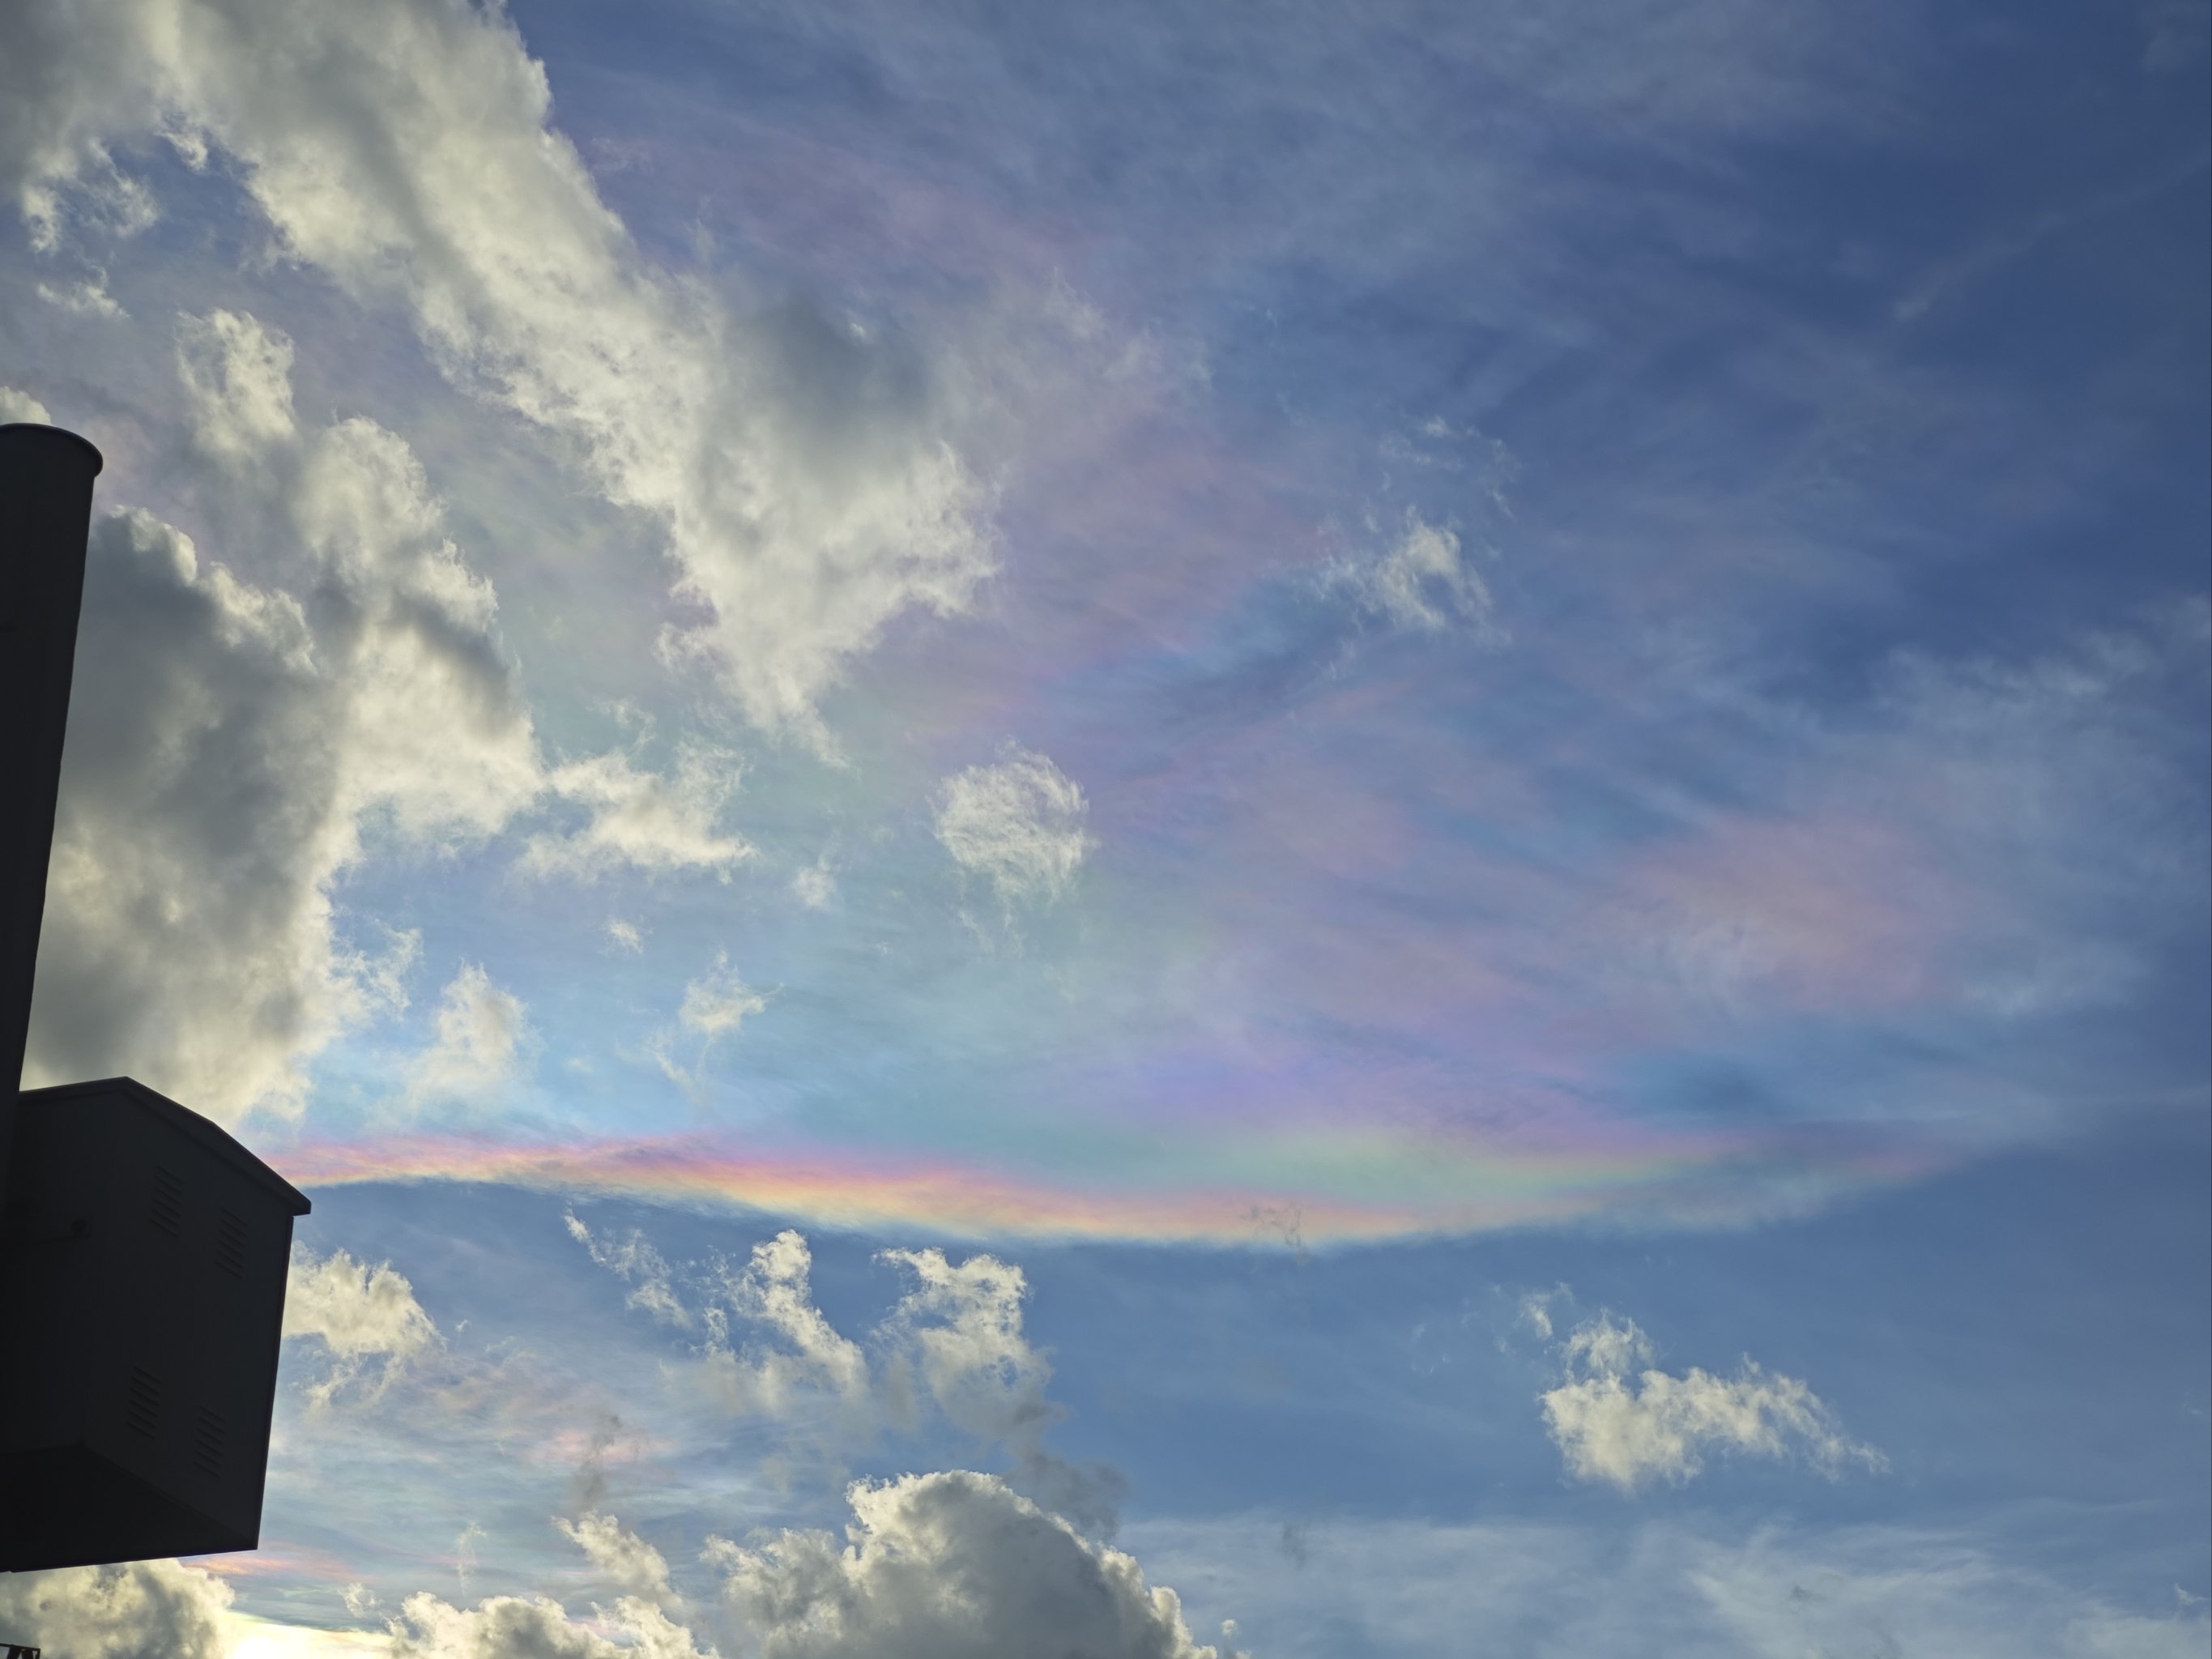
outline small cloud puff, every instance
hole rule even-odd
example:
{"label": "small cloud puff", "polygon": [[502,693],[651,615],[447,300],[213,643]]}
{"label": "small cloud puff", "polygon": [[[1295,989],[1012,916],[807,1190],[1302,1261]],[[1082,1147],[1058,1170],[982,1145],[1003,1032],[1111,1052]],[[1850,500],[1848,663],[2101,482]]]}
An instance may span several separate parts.
{"label": "small cloud puff", "polygon": [[[1848,1462],[1881,1471],[1887,1463],[1878,1451],[1844,1437],[1831,1410],[1801,1380],[1765,1371],[1747,1358],[1738,1376],[1725,1379],[1694,1367],[1680,1377],[1652,1367],[1653,1346],[1638,1325],[1604,1313],[1576,1327],[1559,1346],[1566,1372],[1565,1380],[1540,1397],[1546,1422],[1571,1475],[1632,1492],[1649,1479],[1682,1482],[1700,1472],[1705,1454],[1715,1450],[1775,1459],[1797,1453],[1832,1477]],[[1523,1310],[1540,1333],[1550,1328],[1548,1309],[1540,1303]]]}
{"label": "small cloud puff", "polygon": [[937,838],[961,870],[988,880],[1005,906],[1057,899],[1096,843],[1083,828],[1088,808],[1081,789],[1046,757],[1009,744],[996,764],[969,768],[946,781],[938,799],[934,825]]}
{"label": "small cloud puff", "polygon": [[823,910],[831,907],[836,900],[838,887],[834,871],[826,854],[813,864],[799,870],[793,877],[791,884],[793,894],[804,906],[811,909]]}
{"label": "small cloud puff", "polygon": [[662,1073],[696,1100],[703,1087],[706,1061],[717,1040],[736,1032],[748,1018],[766,1011],[768,994],[743,982],[729,965],[726,952],[718,952],[712,969],[686,985],[678,1013],[678,1027],[699,1041],[691,1065],[685,1066],[674,1055],[678,1030],[671,1028],[655,1034],[650,1049]]}
{"label": "small cloud puff", "polygon": [[1358,606],[1395,628],[1411,632],[1437,633],[1462,626],[1488,640],[1504,638],[1493,622],[1494,599],[1488,586],[1462,554],[1462,539],[1453,529],[1427,523],[1415,509],[1407,510],[1402,533],[1379,554],[1335,561],[1327,568],[1326,585],[1347,593]]}
{"label": "small cloud puff", "polygon": [[514,1080],[522,1049],[531,1033],[522,1000],[493,983],[481,965],[465,963],[441,994],[432,1042],[408,1067],[406,1097],[410,1103],[481,1101]]}

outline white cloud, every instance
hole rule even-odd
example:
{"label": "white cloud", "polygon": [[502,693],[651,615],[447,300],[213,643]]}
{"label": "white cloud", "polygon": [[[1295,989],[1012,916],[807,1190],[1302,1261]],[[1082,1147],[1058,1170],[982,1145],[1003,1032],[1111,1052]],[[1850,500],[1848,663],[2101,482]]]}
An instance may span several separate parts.
{"label": "white cloud", "polygon": [[119,320],[129,315],[106,289],[104,279],[88,279],[61,286],[40,282],[35,288],[40,299],[74,314]]}
{"label": "white cloud", "polygon": [[56,246],[73,219],[127,230],[152,215],[145,190],[116,169],[104,144],[159,126],[191,155],[222,150],[289,256],[319,269],[362,301],[401,308],[444,372],[459,386],[542,428],[581,460],[607,499],[657,520],[707,621],[669,641],[676,654],[704,657],[751,720],[827,743],[814,698],[902,611],[959,610],[992,566],[988,492],[942,435],[927,365],[891,344],[795,310],[758,322],[732,316],[700,286],[674,282],[649,269],[550,118],[547,80],[501,11],[421,0],[108,0],[68,8],[9,7],[0,20],[0,62],[14,61],[0,131],[0,187],[14,194],[41,244]]}
{"label": "white cloud", "polygon": [[1460,536],[1452,529],[1427,523],[1416,510],[1407,510],[1402,534],[1378,555],[1334,561],[1325,572],[1328,583],[1351,594],[1355,603],[1396,627],[1414,632],[1437,632],[1462,625],[1489,639],[1502,637],[1493,622],[1494,602],[1488,586],[1463,555]]}
{"label": "white cloud", "polygon": [[938,799],[934,824],[937,838],[962,870],[988,880],[1004,904],[1051,900],[1062,894],[1094,843],[1083,827],[1088,808],[1081,791],[1049,759],[1009,744],[999,763],[968,768],[945,781]]}
{"label": "white cloud", "polygon": [[28,422],[51,425],[52,418],[46,406],[36,398],[15,388],[0,384],[0,422]]}
{"label": "white cloud", "polygon": [[744,985],[728,967],[726,955],[718,955],[715,968],[700,979],[687,984],[679,1010],[679,1020],[684,1029],[710,1041],[738,1030],[744,1019],[766,1010],[766,1000],[760,993]]}
{"label": "white cloud", "polygon": [[611,917],[605,924],[605,930],[611,943],[615,949],[627,955],[637,955],[642,951],[645,936],[644,930],[635,924],[620,917]]}
{"label": "white cloud", "polygon": [[42,1572],[0,1575],[0,1638],[33,1641],[55,1659],[228,1659],[231,1649],[227,1632],[232,1593],[227,1584],[203,1570],[166,1559],[115,1565],[77,1567]]}
{"label": "white cloud", "polygon": [[520,1052],[530,1035],[525,1004],[519,998],[493,983],[481,965],[465,963],[441,994],[432,1043],[408,1065],[405,1097],[417,1106],[435,1102],[480,1102],[495,1094],[517,1076]]}
{"label": "white cloud", "polygon": [[1092,1542],[988,1475],[949,1471],[852,1486],[848,1493],[854,1517],[842,1540],[826,1532],[789,1531],[755,1549],[716,1540],[710,1558],[726,1571],[723,1600],[752,1632],[763,1659],[1005,1659],[1005,1656],[1063,1653],[1093,1659],[1221,1659],[1218,1649],[1194,1643],[1174,1590],[1149,1585],[1134,1558]]}
{"label": "white cloud", "polygon": [[1715,1451],[1771,1458],[1799,1455],[1832,1476],[1847,1462],[1878,1469],[1887,1466],[1880,1454],[1843,1436],[1831,1410],[1800,1380],[1766,1371],[1747,1358],[1738,1376],[1725,1379],[1695,1367],[1680,1377],[1651,1367],[1652,1345],[1636,1324],[1602,1314],[1576,1327],[1560,1346],[1567,1376],[1540,1397],[1549,1432],[1563,1451],[1568,1472],[1579,1480],[1608,1482],[1626,1493],[1650,1479],[1681,1481],[1700,1472],[1706,1455]]}
{"label": "white cloud", "polygon": [[410,1362],[439,1344],[441,1334],[414,1296],[410,1282],[387,1261],[370,1267],[341,1249],[319,1260],[303,1246],[295,1246],[288,1281],[283,1330],[286,1338],[317,1338],[327,1350],[333,1362],[326,1376],[307,1390],[316,1407],[326,1407],[362,1375],[368,1361],[381,1358],[384,1365],[366,1392],[372,1399],[390,1386]]}
{"label": "white cloud", "polygon": [[546,786],[555,795],[589,808],[588,823],[573,835],[535,835],[526,844],[521,866],[527,872],[590,878],[622,864],[648,872],[708,869],[722,875],[754,855],[754,849],[740,837],[716,832],[714,821],[737,787],[741,775],[731,756],[714,750],[690,747],[679,751],[672,776],[639,769],[628,757],[615,751],[556,766],[547,774]]}

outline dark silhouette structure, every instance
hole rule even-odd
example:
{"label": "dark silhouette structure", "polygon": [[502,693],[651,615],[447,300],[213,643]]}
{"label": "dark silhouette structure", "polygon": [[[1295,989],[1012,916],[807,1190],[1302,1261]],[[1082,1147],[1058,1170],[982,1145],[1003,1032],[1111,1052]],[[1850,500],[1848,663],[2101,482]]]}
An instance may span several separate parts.
{"label": "dark silhouette structure", "polygon": [[292,1224],[309,1201],[217,1126],[128,1078],[19,1092],[53,827],[98,451],[82,439],[48,426],[0,425],[0,1322],[8,1349],[0,1370],[0,1570],[15,1571],[253,1548],[258,1540]]}

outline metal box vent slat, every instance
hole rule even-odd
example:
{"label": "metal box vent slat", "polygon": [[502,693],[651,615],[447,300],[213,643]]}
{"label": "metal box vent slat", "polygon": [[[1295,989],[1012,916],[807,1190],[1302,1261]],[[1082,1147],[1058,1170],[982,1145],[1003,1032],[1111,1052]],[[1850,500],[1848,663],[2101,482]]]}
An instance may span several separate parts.
{"label": "metal box vent slat", "polygon": [[210,1476],[219,1476],[222,1473],[227,1432],[226,1420],[222,1413],[204,1407],[199,1413],[194,1447],[194,1462],[202,1472]]}
{"label": "metal box vent slat", "polygon": [[161,1385],[159,1376],[141,1367],[133,1366],[130,1373],[125,1412],[126,1425],[136,1433],[151,1437],[158,1433],[161,1418]]}
{"label": "metal box vent slat", "polygon": [[218,1265],[234,1278],[244,1278],[247,1256],[247,1230],[244,1221],[230,1211],[225,1209],[219,1217],[214,1253]]}
{"label": "metal box vent slat", "polygon": [[183,1205],[183,1183],[177,1175],[165,1167],[155,1165],[154,1170],[154,1179],[149,1219],[154,1226],[173,1237],[179,1234]]}

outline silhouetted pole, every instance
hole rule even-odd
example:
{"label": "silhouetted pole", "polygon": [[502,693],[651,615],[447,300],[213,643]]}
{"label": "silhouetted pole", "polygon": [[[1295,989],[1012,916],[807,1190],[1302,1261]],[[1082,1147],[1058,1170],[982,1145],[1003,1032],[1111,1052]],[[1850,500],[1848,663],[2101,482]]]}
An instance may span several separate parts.
{"label": "silhouetted pole", "polygon": [[100,451],[82,437],[49,425],[0,424],[0,1202],[4,1202],[42,916],[85,568],[94,479],[103,466]]}

